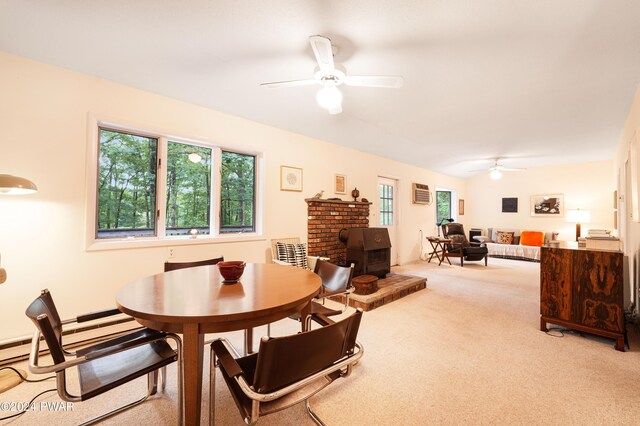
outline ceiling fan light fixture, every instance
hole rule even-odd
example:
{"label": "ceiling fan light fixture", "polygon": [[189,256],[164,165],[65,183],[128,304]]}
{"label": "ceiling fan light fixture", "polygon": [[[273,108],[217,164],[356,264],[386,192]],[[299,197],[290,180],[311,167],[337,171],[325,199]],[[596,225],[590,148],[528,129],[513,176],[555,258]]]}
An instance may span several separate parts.
{"label": "ceiling fan light fixture", "polygon": [[501,179],[502,175],[502,173],[498,170],[496,169],[492,169],[489,174],[492,180],[497,180]]}
{"label": "ceiling fan light fixture", "polygon": [[334,109],[340,106],[343,98],[342,94],[338,88],[334,85],[329,84],[324,86],[317,92],[316,99],[320,106],[328,110]]}

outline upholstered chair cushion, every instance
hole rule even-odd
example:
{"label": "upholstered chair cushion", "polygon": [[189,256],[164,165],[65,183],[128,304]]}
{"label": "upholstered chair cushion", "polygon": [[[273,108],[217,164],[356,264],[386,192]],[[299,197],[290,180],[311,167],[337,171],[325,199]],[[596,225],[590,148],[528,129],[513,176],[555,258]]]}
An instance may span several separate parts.
{"label": "upholstered chair cushion", "polygon": [[462,224],[458,223],[451,223],[447,225],[447,234],[449,238],[454,235],[463,235],[464,237],[464,229]]}

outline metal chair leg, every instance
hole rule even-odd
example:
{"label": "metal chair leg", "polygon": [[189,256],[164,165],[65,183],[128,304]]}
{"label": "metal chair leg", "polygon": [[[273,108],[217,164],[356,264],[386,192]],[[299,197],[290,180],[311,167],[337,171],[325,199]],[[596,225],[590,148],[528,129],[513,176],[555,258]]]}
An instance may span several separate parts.
{"label": "metal chair leg", "polygon": [[178,404],[178,422],[179,426],[184,425],[184,384],[183,386],[184,376],[183,352],[181,339],[175,334],[168,334],[168,337],[172,338],[176,344],[177,360],[177,367],[176,365],[177,373],[177,382]]}
{"label": "metal chair leg", "polygon": [[147,394],[143,397],[133,402],[118,408],[81,424],[80,426],[87,426],[95,424],[105,419],[122,412],[137,405],[138,405],[147,400],[150,395],[152,395],[151,391],[151,387],[149,387]]}
{"label": "metal chair leg", "polygon": [[326,426],[323,422],[316,414],[313,410],[310,404],[308,398],[305,402],[307,413],[316,424],[320,426]]}
{"label": "metal chair leg", "polygon": [[210,346],[210,360],[211,364],[210,367],[209,390],[209,425],[214,426],[215,422],[215,368],[217,360],[212,346]]}
{"label": "metal chair leg", "polygon": [[165,366],[161,368],[160,373],[160,382],[161,386],[160,387],[162,392],[164,393],[166,389],[167,375],[167,370],[166,366]]}
{"label": "metal chair leg", "polygon": [[147,374],[148,385],[148,389],[149,395],[155,395],[157,392],[158,385],[159,371],[155,370]]}

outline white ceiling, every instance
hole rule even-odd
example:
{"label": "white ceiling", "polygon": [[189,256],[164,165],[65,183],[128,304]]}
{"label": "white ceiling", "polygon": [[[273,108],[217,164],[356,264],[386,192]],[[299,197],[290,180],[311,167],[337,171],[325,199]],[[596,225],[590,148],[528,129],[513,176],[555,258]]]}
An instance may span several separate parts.
{"label": "white ceiling", "polygon": [[[640,77],[640,1],[630,0],[387,0],[188,0],[0,0],[0,50],[112,80],[267,124],[452,175],[467,177],[470,170],[489,168],[497,156],[506,167],[526,167],[612,159]],[[404,76],[405,84],[400,90],[341,86],[344,95],[343,114],[331,116],[314,102],[318,86],[272,89],[260,88],[262,82],[311,78],[315,64],[307,37],[318,34],[328,36],[337,48],[335,59],[355,75],[387,74]]]}

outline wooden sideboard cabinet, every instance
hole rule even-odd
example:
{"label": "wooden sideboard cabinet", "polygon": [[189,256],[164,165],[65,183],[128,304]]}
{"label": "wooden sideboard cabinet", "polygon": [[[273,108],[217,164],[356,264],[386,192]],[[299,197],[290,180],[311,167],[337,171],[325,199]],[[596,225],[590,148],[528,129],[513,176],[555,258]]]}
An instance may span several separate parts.
{"label": "wooden sideboard cabinet", "polygon": [[540,312],[541,316],[540,329],[547,332],[547,323],[550,323],[616,340],[615,350],[624,351],[626,336],[623,302],[623,253],[619,251],[600,250],[571,247],[550,247],[544,246],[541,250],[540,283]]}

